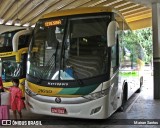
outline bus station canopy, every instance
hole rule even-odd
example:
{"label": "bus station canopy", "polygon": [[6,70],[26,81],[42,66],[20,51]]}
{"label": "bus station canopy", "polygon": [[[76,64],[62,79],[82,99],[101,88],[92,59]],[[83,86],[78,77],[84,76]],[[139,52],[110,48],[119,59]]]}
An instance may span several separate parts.
{"label": "bus station canopy", "polygon": [[103,7],[113,7],[123,15],[132,30],[149,27],[153,26],[152,25],[152,3],[160,3],[160,0],[0,0],[0,24],[3,25],[8,25],[27,26],[31,26],[35,24],[37,20],[41,18],[44,14],[54,11],[62,10],[67,9],[85,7]]}

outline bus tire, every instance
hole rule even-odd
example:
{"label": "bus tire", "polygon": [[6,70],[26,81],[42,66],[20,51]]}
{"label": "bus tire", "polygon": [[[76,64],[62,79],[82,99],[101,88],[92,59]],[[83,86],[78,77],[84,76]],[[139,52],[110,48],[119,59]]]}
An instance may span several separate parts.
{"label": "bus tire", "polygon": [[126,81],[124,86],[123,93],[123,101],[126,102],[127,101],[128,93],[128,83]]}
{"label": "bus tire", "polygon": [[122,104],[119,108],[118,111],[123,112],[124,110],[124,106],[127,100],[128,90],[128,85],[126,81],[123,88],[122,99]]}
{"label": "bus tire", "polygon": [[143,77],[141,77],[140,80],[140,87],[136,92],[136,93],[140,93],[142,90],[143,81]]}

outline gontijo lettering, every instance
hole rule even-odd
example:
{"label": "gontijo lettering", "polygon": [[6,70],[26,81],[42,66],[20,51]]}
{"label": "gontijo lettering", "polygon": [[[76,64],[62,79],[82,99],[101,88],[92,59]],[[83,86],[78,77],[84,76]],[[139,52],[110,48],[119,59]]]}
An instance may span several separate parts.
{"label": "gontijo lettering", "polygon": [[68,83],[56,83],[48,82],[48,85],[52,85],[59,86],[68,86]]}
{"label": "gontijo lettering", "polygon": [[45,22],[45,26],[48,27],[49,26],[60,25],[61,24],[61,20],[53,20],[55,21],[51,21]]}

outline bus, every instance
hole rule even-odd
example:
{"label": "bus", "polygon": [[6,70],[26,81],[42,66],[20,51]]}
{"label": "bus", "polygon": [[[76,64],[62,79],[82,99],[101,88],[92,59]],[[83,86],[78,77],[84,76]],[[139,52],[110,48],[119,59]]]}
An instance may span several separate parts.
{"label": "bus", "polygon": [[5,32],[0,34],[0,76],[2,77],[3,85],[4,87],[8,87],[12,86],[12,81],[11,83],[12,78],[18,78],[20,81],[20,88],[21,88],[23,92],[23,97],[24,95],[24,88],[26,73],[26,69],[27,55],[30,38],[31,32],[31,30],[21,29],[16,30],[8,31]]}
{"label": "bus", "polygon": [[[116,11],[111,8],[101,7],[94,7],[90,8],[81,8],[65,10],[48,13],[38,20],[34,29],[28,53],[27,64],[27,71],[25,87],[26,106],[29,111],[40,114],[65,117],[83,118],[92,119],[103,119],[107,118],[111,115],[127,101],[131,96],[134,93],[141,88],[143,76],[140,75],[140,65],[143,60],[133,59],[132,60],[131,53],[125,51],[127,51],[123,45],[123,34],[125,30],[129,29],[128,26],[122,16]],[[37,52],[33,52],[35,48]]]}

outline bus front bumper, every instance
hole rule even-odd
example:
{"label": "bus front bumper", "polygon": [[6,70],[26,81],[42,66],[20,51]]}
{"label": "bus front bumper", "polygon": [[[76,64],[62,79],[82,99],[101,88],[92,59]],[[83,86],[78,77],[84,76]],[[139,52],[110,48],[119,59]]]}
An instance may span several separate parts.
{"label": "bus front bumper", "polygon": [[[51,102],[40,101],[33,98],[26,94],[26,108],[30,111],[34,113],[48,115],[55,116],[68,117],[79,118],[96,119],[103,119],[107,118],[112,114],[107,110],[109,110],[108,105],[109,107],[109,99],[108,95],[105,96],[98,99],[87,102],[74,104],[66,104]],[[63,99],[64,98],[60,99],[63,100]],[[69,101],[69,98],[68,99]]]}

